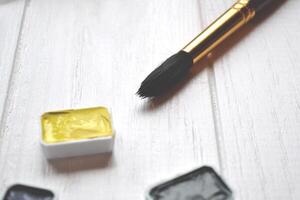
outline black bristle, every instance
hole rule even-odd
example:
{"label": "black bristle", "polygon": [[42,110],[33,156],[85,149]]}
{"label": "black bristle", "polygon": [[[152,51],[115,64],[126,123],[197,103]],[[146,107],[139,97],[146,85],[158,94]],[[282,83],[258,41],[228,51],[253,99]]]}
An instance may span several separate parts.
{"label": "black bristle", "polygon": [[146,78],[142,83],[137,93],[140,97],[144,98],[149,97],[155,97],[160,96],[166,92],[182,80],[188,73],[190,69],[193,64],[193,60],[191,55],[183,51],[181,51],[174,55],[169,58],[162,64],[146,77]]}

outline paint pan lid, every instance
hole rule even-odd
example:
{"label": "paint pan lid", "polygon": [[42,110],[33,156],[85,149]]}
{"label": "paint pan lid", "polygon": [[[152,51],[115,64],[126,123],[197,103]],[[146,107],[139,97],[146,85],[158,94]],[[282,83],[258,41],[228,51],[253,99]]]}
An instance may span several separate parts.
{"label": "paint pan lid", "polygon": [[54,194],[52,191],[45,189],[28,186],[20,184],[16,184],[8,188],[3,200],[53,200],[54,198]]}
{"label": "paint pan lid", "polygon": [[42,131],[41,145],[45,154],[48,159],[68,157],[88,155],[108,152],[112,151],[115,133],[113,132],[111,116],[107,108],[103,107],[95,107],[93,108],[78,109],[68,110],[64,110],[52,112],[48,112],[42,115],[41,119]]}
{"label": "paint pan lid", "polygon": [[216,172],[210,167],[205,166],[191,172],[162,183],[150,189],[147,195],[147,200],[208,200],[232,200],[232,193],[230,189]]}

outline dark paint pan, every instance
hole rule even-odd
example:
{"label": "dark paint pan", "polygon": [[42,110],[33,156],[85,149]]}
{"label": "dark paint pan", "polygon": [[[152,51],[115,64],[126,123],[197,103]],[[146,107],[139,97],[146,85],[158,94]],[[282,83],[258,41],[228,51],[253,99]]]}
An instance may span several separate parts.
{"label": "dark paint pan", "polygon": [[232,193],[230,189],[216,172],[210,167],[205,166],[183,175],[163,183],[152,188],[147,195],[147,200],[232,200]]}
{"label": "dark paint pan", "polygon": [[54,193],[49,190],[34,187],[18,184],[11,186],[7,191],[5,195],[3,200],[53,200],[54,198]]}

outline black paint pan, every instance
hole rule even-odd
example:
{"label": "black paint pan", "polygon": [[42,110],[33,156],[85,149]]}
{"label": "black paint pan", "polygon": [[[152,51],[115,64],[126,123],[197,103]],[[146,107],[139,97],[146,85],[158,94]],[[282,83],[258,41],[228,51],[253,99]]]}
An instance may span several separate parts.
{"label": "black paint pan", "polygon": [[165,182],[154,187],[148,192],[147,196],[147,200],[232,200],[232,193],[230,189],[217,173],[210,167],[205,166],[188,173],[173,179]]}
{"label": "black paint pan", "polygon": [[34,187],[18,184],[11,186],[7,191],[5,195],[3,200],[54,200],[54,193],[49,190]]}

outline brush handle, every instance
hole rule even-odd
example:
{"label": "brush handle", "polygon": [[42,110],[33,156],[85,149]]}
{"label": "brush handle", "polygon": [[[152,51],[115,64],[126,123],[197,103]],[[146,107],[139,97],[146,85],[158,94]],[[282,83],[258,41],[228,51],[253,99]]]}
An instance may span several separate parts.
{"label": "brush handle", "polygon": [[193,59],[193,63],[197,62],[208,55],[217,46],[227,38],[242,27],[244,25],[256,15],[256,13],[260,11],[268,5],[273,2],[282,0],[239,0],[228,10],[215,21],[207,28],[182,49],[184,51],[191,55]]}
{"label": "brush handle", "polygon": [[254,9],[257,13],[261,11],[270,4],[277,1],[281,1],[279,0],[251,0],[249,4],[250,7]]}
{"label": "brush handle", "polygon": [[208,55],[212,50],[227,38],[235,32],[242,26],[248,22],[249,20],[253,18],[255,14],[255,10],[249,6],[250,0],[239,0],[229,9],[208,27],[188,44],[188,45],[183,48],[183,52],[184,51],[190,54],[193,58],[193,63],[197,62]]}

